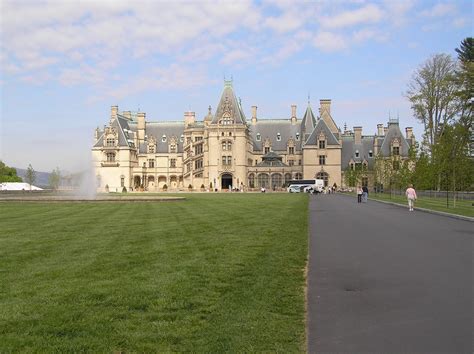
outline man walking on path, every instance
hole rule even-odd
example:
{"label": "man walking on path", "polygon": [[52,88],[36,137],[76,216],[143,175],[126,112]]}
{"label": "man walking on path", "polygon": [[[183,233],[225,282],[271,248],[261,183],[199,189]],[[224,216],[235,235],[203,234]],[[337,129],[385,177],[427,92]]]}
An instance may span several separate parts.
{"label": "man walking on path", "polygon": [[364,186],[362,187],[363,195],[362,199],[364,203],[367,203],[368,199],[368,191],[369,193],[367,186]]}
{"label": "man walking on path", "polygon": [[408,201],[409,210],[411,211],[415,210],[413,209],[414,205],[414,202],[417,198],[416,192],[412,184],[409,184],[409,185],[406,191],[406,194]]}
{"label": "man walking on path", "polygon": [[362,201],[362,196],[363,192],[361,187],[359,185],[357,188],[357,199],[358,203],[361,203]]}

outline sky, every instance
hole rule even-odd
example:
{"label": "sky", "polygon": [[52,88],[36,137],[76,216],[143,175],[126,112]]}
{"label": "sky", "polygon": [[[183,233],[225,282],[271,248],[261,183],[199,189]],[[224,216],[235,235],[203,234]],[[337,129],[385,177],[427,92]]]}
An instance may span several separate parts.
{"label": "sky", "polygon": [[0,159],[10,166],[24,168],[31,164],[35,170],[48,172],[57,167],[63,171],[78,172],[88,167],[95,128],[108,123],[111,105],[119,105],[119,110],[146,111],[147,121],[183,120],[185,111],[195,111],[199,121],[207,114],[209,104],[215,110],[223,90],[224,78],[232,79],[236,95],[241,98],[245,115],[250,118],[252,105],[258,106],[258,118],[290,118],[292,104],[297,104],[297,118],[302,118],[309,101],[316,115],[320,99],[332,99],[331,114],[340,129],[363,126],[363,134],[374,134],[378,123],[387,123],[389,117],[398,118],[402,129],[411,125],[419,141],[423,128],[413,117],[405,92],[415,70],[434,54],[445,53],[456,56],[455,50],[463,39],[473,35],[473,3],[469,1],[362,1],[172,1],[42,1],[0,0]]}

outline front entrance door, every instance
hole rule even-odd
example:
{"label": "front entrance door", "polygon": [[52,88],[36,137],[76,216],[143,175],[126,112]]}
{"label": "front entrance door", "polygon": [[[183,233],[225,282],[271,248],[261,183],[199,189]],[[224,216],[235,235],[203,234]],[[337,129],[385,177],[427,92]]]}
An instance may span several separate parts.
{"label": "front entrance door", "polygon": [[231,187],[232,185],[232,175],[226,173],[221,176],[221,189],[228,189],[230,185]]}

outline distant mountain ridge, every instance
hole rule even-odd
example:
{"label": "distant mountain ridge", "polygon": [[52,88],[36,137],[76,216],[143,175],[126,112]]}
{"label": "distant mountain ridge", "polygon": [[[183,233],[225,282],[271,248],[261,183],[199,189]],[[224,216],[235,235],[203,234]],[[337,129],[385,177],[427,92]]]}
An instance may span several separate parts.
{"label": "distant mountain ridge", "polygon": [[[46,172],[35,171],[36,173],[36,179],[33,185],[40,187],[48,187],[49,185],[49,179],[50,173]],[[25,179],[27,169],[24,169],[13,167],[15,168],[17,172],[17,176],[21,177],[22,178],[25,183],[26,181],[26,177]]]}

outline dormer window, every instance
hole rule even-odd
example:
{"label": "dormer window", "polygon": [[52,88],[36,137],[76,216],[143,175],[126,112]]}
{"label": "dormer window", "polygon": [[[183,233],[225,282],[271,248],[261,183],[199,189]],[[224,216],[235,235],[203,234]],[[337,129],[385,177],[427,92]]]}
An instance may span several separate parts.
{"label": "dormer window", "polygon": [[183,133],[180,137],[180,142],[184,142],[184,136]]}
{"label": "dormer window", "polygon": [[277,133],[276,141],[277,139],[277,141],[281,141],[281,134],[279,133]]}
{"label": "dormer window", "polygon": [[299,133],[296,133],[296,140],[299,141],[300,135]]}
{"label": "dormer window", "polygon": [[155,153],[155,145],[151,144],[149,145],[148,146],[148,153]]}
{"label": "dormer window", "polygon": [[392,151],[394,156],[399,156],[400,154],[399,150],[399,146],[393,146],[393,150]]}
{"label": "dormer window", "polygon": [[169,151],[170,149],[170,153],[176,153],[177,148],[176,145],[177,144],[170,144]]}
{"label": "dormer window", "polygon": [[372,158],[373,156],[373,151],[371,150],[370,149],[368,154],[369,158]]}
{"label": "dormer window", "polygon": [[356,150],[355,153],[355,157],[358,158],[359,158],[359,150]]}
{"label": "dormer window", "polygon": [[324,140],[319,140],[319,148],[321,149],[325,149],[326,145],[326,141]]}
{"label": "dormer window", "polygon": [[106,146],[110,147],[115,146],[115,138],[107,138],[106,141]]}
{"label": "dormer window", "polygon": [[256,136],[256,140],[259,141],[261,141],[261,135],[259,132]]}
{"label": "dormer window", "polygon": [[166,135],[163,135],[162,138],[162,142],[166,142],[167,140],[167,139]]}

